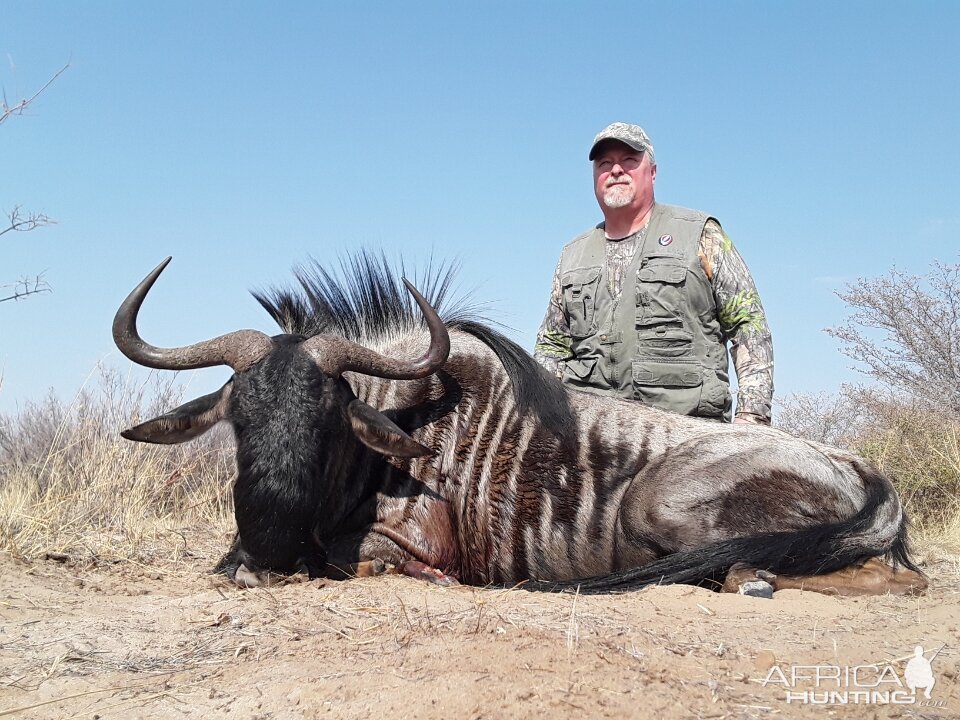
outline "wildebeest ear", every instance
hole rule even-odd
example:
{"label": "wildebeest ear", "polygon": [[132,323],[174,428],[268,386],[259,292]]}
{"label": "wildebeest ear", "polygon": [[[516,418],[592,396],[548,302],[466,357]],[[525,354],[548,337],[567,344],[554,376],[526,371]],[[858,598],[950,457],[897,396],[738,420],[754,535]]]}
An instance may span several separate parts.
{"label": "wildebeest ear", "polygon": [[184,404],[170,412],[121,432],[121,436],[127,439],[141,442],[161,444],[176,444],[195,438],[208,430],[218,422],[226,417],[228,403],[232,388],[232,379],[216,392],[198,398]]}
{"label": "wildebeest ear", "polygon": [[383,414],[358,399],[354,399],[347,405],[347,413],[354,433],[366,446],[386,456],[403,457],[419,457],[433,454],[433,451],[417,442]]}

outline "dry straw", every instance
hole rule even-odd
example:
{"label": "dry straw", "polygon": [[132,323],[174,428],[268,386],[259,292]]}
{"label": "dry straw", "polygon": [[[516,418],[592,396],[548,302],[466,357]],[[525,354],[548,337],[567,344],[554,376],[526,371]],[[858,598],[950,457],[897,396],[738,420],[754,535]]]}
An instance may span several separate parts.
{"label": "dry straw", "polygon": [[151,374],[146,381],[135,382],[110,369],[99,368],[93,389],[85,388],[68,404],[53,395],[25,406],[13,417],[0,417],[0,549],[25,558],[68,555],[76,559],[149,561],[161,559],[173,560],[223,542],[220,536],[229,531],[232,520],[230,485],[234,472],[231,438],[219,431],[191,443],[171,447],[134,443],[120,438],[119,431],[179,404],[183,392],[175,378]]}

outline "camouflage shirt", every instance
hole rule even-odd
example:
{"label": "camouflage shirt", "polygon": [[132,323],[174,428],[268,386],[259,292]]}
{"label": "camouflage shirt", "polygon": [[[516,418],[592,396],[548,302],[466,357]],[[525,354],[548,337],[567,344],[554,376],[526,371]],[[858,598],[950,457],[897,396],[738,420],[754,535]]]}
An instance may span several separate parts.
{"label": "camouflage shirt", "polygon": [[[738,384],[736,417],[766,424],[770,422],[773,387],[773,357],[772,340],[765,314],[749,269],[727,235],[714,220],[708,220],[700,240],[698,252],[702,268],[712,287],[722,331],[729,344]],[[554,276],[548,310],[537,335],[534,356],[545,367],[561,378],[564,361],[573,357],[571,336],[563,307],[558,263]],[[644,229],[622,240],[609,240],[606,245],[606,257],[610,290],[615,297],[621,293],[625,273],[643,239]]]}

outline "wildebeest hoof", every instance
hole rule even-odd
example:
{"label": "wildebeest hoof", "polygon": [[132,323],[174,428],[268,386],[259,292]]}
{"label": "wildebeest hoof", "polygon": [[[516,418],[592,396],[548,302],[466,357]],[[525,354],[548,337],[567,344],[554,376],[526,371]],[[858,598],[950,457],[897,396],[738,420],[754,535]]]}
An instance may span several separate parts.
{"label": "wildebeest hoof", "polygon": [[[773,586],[765,580],[759,580],[742,583],[739,587],[738,594],[761,598],[772,599],[774,591]],[[765,571],[759,571],[758,576]]]}
{"label": "wildebeest hoof", "polygon": [[381,558],[375,558],[369,561],[367,568],[368,575],[375,576],[383,574],[387,571],[387,565]]}
{"label": "wildebeest hoof", "polygon": [[756,570],[756,577],[762,580],[767,582],[773,586],[775,586],[775,582],[777,578],[776,574],[767,570]]}
{"label": "wildebeest hoof", "polygon": [[736,563],[729,570],[720,592],[745,594],[750,596],[770,598],[776,589],[777,575],[767,570],[755,568],[745,563]]}
{"label": "wildebeest hoof", "polygon": [[241,564],[237,569],[233,578],[235,583],[242,588],[250,588],[259,587],[264,584],[263,581],[259,575],[249,570],[245,565]]}
{"label": "wildebeest hoof", "polygon": [[387,565],[381,558],[374,558],[374,559],[353,564],[350,566],[351,574],[356,577],[375,577],[386,573],[388,569]]}

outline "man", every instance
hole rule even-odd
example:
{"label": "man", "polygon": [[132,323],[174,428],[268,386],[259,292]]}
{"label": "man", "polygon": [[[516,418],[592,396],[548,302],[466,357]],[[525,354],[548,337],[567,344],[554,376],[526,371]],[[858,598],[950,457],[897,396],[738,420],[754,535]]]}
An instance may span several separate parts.
{"label": "man", "polygon": [[549,306],[536,340],[535,358],[569,386],[580,390],[638,400],[670,411],[730,422],[733,411],[729,384],[727,342],[733,358],[739,388],[735,422],[769,424],[773,389],[772,341],[763,309],[749,270],[716,219],[698,211],[656,203],[653,195],[657,168],[653,144],[640,126],[614,122],[596,136],[588,157],[593,163],[594,189],[605,221],[565,246],[555,273]]}

